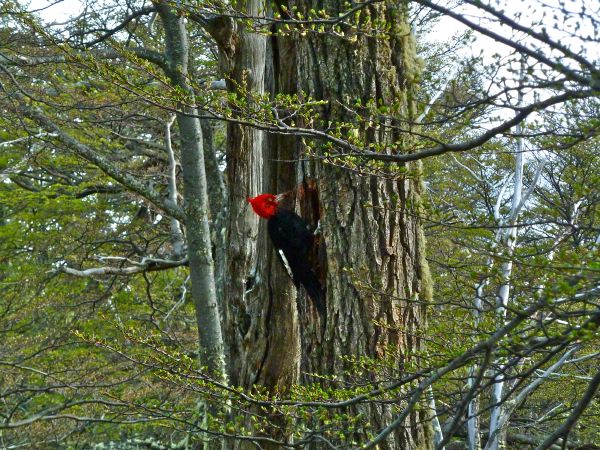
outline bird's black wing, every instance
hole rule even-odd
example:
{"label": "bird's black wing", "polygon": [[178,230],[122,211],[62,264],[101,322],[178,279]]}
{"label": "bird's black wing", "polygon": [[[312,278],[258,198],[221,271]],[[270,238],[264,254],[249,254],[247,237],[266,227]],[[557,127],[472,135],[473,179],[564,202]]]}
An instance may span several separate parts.
{"label": "bird's black wing", "polygon": [[308,224],[299,216],[295,212],[286,210],[281,210],[268,221],[268,231],[272,241],[276,248],[283,250],[287,257],[289,252],[290,255],[307,255],[312,247],[314,240],[314,236]]}
{"label": "bird's black wing", "polygon": [[284,265],[291,275],[295,285],[302,285],[313,300],[320,315],[324,318],[325,312],[325,306],[324,302],[325,292],[309,260],[309,254],[314,242],[314,236],[308,224],[293,211],[282,210],[268,220],[268,233],[281,258]]}

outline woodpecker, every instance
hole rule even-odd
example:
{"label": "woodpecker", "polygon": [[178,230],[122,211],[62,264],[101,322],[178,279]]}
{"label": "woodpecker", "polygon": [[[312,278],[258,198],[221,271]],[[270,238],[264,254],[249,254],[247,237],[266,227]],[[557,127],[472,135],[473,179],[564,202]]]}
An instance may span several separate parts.
{"label": "woodpecker", "polygon": [[279,205],[285,194],[276,195],[265,193],[252,198],[247,198],[255,213],[259,216],[267,220],[267,227],[269,236],[274,246],[277,250],[281,260],[296,286],[302,285],[313,302],[320,316],[325,318],[325,292],[309,259],[309,253],[314,243],[314,235],[309,225],[299,216],[294,212]]}

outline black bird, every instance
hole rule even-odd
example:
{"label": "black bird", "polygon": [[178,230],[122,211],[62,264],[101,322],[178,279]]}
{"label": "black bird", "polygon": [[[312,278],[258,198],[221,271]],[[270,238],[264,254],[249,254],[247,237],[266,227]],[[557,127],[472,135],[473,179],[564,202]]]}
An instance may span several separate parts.
{"label": "black bird", "polygon": [[268,221],[268,234],[282,261],[296,286],[302,285],[313,302],[320,316],[324,318],[326,313],[325,304],[325,292],[309,259],[309,255],[314,243],[314,235],[309,225],[293,211],[280,207],[279,203],[282,196],[278,196],[271,194],[261,194],[256,197],[247,199],[256,214]]}

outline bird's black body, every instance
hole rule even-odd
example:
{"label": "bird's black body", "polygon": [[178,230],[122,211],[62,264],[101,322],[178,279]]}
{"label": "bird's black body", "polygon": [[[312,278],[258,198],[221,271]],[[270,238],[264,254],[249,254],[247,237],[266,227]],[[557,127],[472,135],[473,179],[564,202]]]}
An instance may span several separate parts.
{"label": "bird's black body", "polygon": [[319,314],[324,318],[325,312],[325,293],[309,260],[309,254],[314,242],[314,235],[307,223],[293,211],[282,209],[278,209],[277,213],[268,219],[268,233],[276,249],[280,250],[285,259],[284,264],[289,267],[293,281],[296,286],[300,284],[305,288],[308,294],[314,302]]}

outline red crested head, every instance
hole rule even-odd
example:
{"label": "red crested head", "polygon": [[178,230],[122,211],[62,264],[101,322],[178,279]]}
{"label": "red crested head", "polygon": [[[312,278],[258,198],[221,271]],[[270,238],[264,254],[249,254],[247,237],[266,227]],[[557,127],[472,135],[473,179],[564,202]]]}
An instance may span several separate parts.
{"label": "red crested head", "polygon": [[251,205],[255,213],[261,217],[267,219],[269,219],[275,215],[277,211],[278,200],[276,196],[272,194],[261,194],[253,198],[248,197],[247,200]]}

